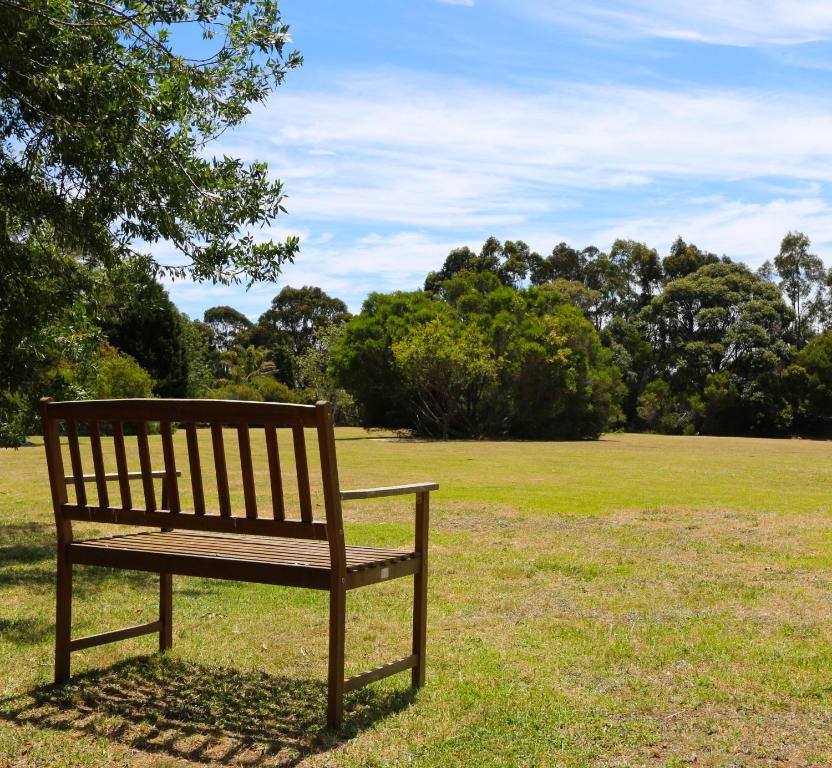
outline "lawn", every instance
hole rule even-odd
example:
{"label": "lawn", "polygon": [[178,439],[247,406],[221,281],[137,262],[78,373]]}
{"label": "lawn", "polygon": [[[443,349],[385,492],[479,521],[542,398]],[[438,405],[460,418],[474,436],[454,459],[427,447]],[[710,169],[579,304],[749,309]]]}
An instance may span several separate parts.
{"label": "lawn", "polygon": [[[411,696],[408,675],[393,677],[348,697],[346,723],[339,734],[325,730],[326,593],[186,578],[174,579],[174,651],[154,656],[155,636],[73,653],[74,681],[58,691],[49,688],[52,660],[54,533],[41,445],[0,453],[0,766],[181,766],[186,764],[340,766],[795,766],[832,764],[832,449],[826,442],[612,435],[594,443],[421,442],[342,428],[337,435],[342,488],[436,479],[442,488],[433,496],[427,687]],[[351,592],[348,597],[347,674],[352,674],[408,652],[409,579]],[[77,567],[74,629],[76,636],[146,621],[156,612],[157,582],[153,575]],[[349,543],[406,543],[413,537],[410,500],[352,502],[345,508]],[[264,446],[254,443],[255,458],[263,458]]]}

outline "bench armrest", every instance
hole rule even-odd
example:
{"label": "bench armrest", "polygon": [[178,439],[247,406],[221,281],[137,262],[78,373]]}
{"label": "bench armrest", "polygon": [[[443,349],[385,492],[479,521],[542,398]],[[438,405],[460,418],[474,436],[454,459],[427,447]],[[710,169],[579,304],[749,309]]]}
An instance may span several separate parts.
{"label": "bench armrest", "polygon": [[409,494],[419,494],[437,490],[439,487],[438,483],[429,482],[404,485],[363,489],[345,490],[340,493],[341,499],[345,501],[349,500],[366,499]]}

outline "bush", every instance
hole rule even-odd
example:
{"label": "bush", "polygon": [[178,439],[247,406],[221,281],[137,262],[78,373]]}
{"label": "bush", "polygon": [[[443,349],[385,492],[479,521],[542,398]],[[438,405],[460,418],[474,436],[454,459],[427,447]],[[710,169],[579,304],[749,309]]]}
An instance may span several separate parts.
{"label": "bush", "polygon": [[215,388],[208,393],[208,397],[215,399],[253,401],[298,403],[303,401],[297,392],[270,376],[261,376],[245,382],[235,383],[228,383]]}
{"label": "bush", "polygon": [[100,399],[137,398],[144,398],[151,397],[154,383],[152,377],[131,356],[111,349],[99,363],[94,385],[95,389],[95,396]]}
{"label": "bush", "polygon": [[18,447],[25,442],[27,436],[36,430],[36,419],[34,411],[28,407],[28,403],[18,394],[7,391],[0,391],[0,447]]}

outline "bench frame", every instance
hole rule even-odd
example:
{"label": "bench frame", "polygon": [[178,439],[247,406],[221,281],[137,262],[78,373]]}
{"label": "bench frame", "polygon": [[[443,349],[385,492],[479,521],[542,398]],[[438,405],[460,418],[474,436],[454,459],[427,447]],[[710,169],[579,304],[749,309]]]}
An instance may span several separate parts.
{"label": "bench frame", "polygon": [[[325,401],[312,406],[286,404],[187,400],[129,400],[56,402],[44,397],[40,406],[47,463],[57,532],[55,683],[61,683],[70,678],[70,659],[72,651],[157,632],[160,652],[172,648],[172,575],[203,576],[329,590],[328,724],[335,728],[342,722],[344,693],[410,668],[413,688],[425,684],[429,507],[429,493],[439,485],[430,483],[340,491],[331,408]],[[328,541],[329,568],[294,566],[267,569],[257,562],[220,557],[216,564],[200,565],[190,556],[172,553],[130,558],[130,552],[102,551],[73,542],[72,520],[146,526],[168,531],[178,529]],[[413,578],[412,650],[410,655],[348,679],[344,679],[346,596],[348,590],[412,574]],[[156,621],[75,639],[71,637],[73,564],[100,565],[159,573],[159,617]],[[342,501],[390,497],[415,493],[415,539],[407,558],[383,567],[348,568],[343,526]],[[282,484],[276,434],[277,427],[292,428],[302,520],[287,520],[283,509]],[[258,517],[248,429],[262,427],[266,430],[273,512],[270,518]],[[222,426],[231,424],[237,427],[245,500],[245,517],[231,514]],[[206,514],[196,430],[197,423],[210,423],[221,514]],[[181,511],[171,427],[176,423],[185,425],[195,512]],[[326,522],[313,521],[304,433],[304,426],[317,430]],[[118,472],[105,472],[99,422],[112,423]],[[151,469],[146,426],[151,421],[160,423],[164,470]],[[135,423],[141,471],[128,472],[123,424]],[[94,473],[84,474],[78,438],[78,424],[88,426]],[[60,421],[65,423],[72,474],[64,475]],[[136,508],[131,497],[130,480],[141,479],[146,506]],[[107,482],[118,482],[122,504],[111,502]],[[162,481],[161,508],[155,506],[154,478]],[[86,484],[96,485],[98,504],[87,500]],[[67,487],[75,487],[75,503],[69,503]]]}

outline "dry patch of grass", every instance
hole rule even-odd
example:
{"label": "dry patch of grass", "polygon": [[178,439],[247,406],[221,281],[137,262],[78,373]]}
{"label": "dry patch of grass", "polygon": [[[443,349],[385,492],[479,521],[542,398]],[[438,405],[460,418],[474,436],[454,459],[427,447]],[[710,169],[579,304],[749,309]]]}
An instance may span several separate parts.
{"label": "dry patch of grass", "polygon": [[[51,663],[53,540],[41,454],[37,449],[0,453],[0,766],[68,765],[535,766],[824,766],[832,764],[832,515],[827,443],[616,436],[597,443],[444,443],[368,440],[338,441],[344,488],[428,478],[444,484],[433,505],[428,686],[412,698],[403,679],[394,678],[350,697],[345,729],[336,735],[323,729],[327,596],[303,591],[182,578],[175,580],[175,648],[164,657],[150,656],[152,637],[75,654],[76,680],[58,691],[48,687]],[[388,660],[407,648],[408,585],[403,580],[349,594],[347,663],[351,672]],[[78,634],[145,620],[156,611],[153,576],[78,568]],[[412,511],[407,502],[350,504],[348,539],[368,543],[405,542],[411,537]]]}

